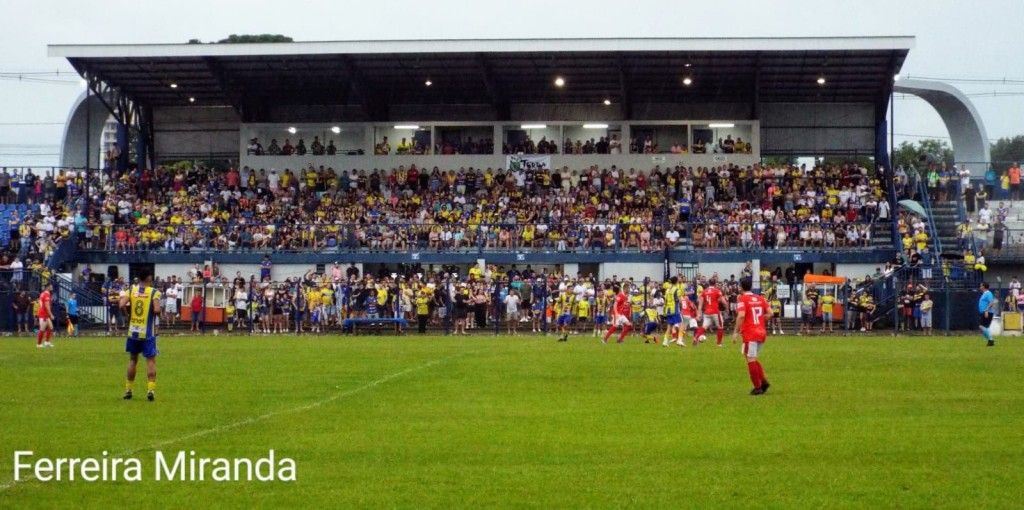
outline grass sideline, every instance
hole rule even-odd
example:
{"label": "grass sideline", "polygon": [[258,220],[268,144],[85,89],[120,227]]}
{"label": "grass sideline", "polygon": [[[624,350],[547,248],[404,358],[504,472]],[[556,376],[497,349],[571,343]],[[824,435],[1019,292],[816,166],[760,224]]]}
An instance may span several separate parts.
{"label": "grass sideline", "polygon": [[[565,345],[543,337],[204,337],[162,338],[157,402],[122,401],[123,339],[58,340],[56,349],[39,351],[28,337],[0,340],[0,483],[0,507],[113,506],[128,500],[159,507],[208,506],[299,507],[320,500],[336,507],[623,507],[969,507],[1016,507],[1024,478],[1024,391],[1024,342],[1003,338],[995,348],[985,348],[979,336],[944,338],[771,338],[762,359],[773,385],[769,395],[753,398],[738,346],[670,348],[640,344],[604,345],[588,336],[575,336]],[[297,460],[297,483],[153,482],[149,474],[154,444],[167,453],[183,449],[214,457],[260,457],[270,449]],[[14,449],[28,449],[49,457],[97,457],[104,451],[143,458],[147,482],[21,482],[11,486]]]}

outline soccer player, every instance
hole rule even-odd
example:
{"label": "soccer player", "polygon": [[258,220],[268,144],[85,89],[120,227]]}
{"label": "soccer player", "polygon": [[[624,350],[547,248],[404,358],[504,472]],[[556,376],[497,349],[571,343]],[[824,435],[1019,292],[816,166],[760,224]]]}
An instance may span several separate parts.
{"label": "soccer player", "polygon": [[659,315],[656,308],[650,305],[645,308],[645,325],[643,333],[644,343],[650,343],[657,344],[657,329],[659,325]]}
{"label": "soccer player", "polygon": [[742,352],[746,358],[748,370],[753,387],[750,395],[760,395],[766,392],[770,385],[765,377],[764,370],[758,359],[767,335],[765,324],[772,317],[769,305],[764,298],[751,292],[752,282],[750,278],[744,278],[741,282],[742,293],[737,300],[737,314],[735,328],[733,335],[734,339],[742,334]]}
{"label": "soccer player", "polygon": [[667,328],[663,337],[662,345],[668,347],[671,338],[676,345],[686,346],[682,339],[684,326],[682,312],[680,307],[681,301],[686,298],[680,294],[678,276],[672,276],[665,291],[664,304]]}
{"label": "soccer player", "polygon": [[632,323],[629,318],[631,314],[631,307],[627,296],[620,286],[616,284],[612,289],[615,296],[612,311],[611,324],[604,336],[602,342],[606,343],[611,335],[621,326],[622,330],[617,341],[619,343],[623,343],[625,338],[632,331]]}
{"label": "soccer player", "polygon": [[576,317],[577,321],[576,328],[578,333],[581,329],[584,333],[589,323],[591,312],[591,306],[589,294],[585,294],[576,299]]}
{"label": "soccer player", "polygon": [[597,337],[600,335],[600,331],[608,321],[607,319],[609,312],[609,299],[605,289],[601,288],[596,291],[595,302],[595,312],[593,330],[593,337]]}
{"label": "soccer player", "polygon": [[49,347],[53,347],[52,341],[53,331],[53,314],[51,301],[52,285],[48,284],[43,287],[43,289],[38,299],[38,306],[37,317],[39,325],[39,329],[37,333],[37,348]]}
{"label": "soccer player", "polygon": [[703,342],[705,338],[705,333],[710,326],[714,326],[716,331],[716,344],[721,348],[724,335],[724,325],[721,313],[721,308],[728,308],[728,303],[718,287],[717,281],[712,280],[704,290],[700,297],[700,312],[703,317],[702,327],[697,330],[698,341]]}
{"label": "soccer player", "polygon": [[979,327],[984,338],[987,342],[987,346],[991,347],[996,345],[989,329],[994,313],[996,302],[992,293],[989,289],[989,284],[983,281],[980,286],[981,294],[978,304],[979,318]]}
{"label": "soccer player", "polygon": [[574,304],[574,296],[570,291],[566,290],[561,292],[556,301],[557,324],[562,337],[558,340],[565,343],[567,340],[572,321],[572,312]]}
{"label": "soccer player", "polygon": [[138,358],[140,353],[145,357],[147,365],[147,400],[155,401],[156,374],[156,357],[158,353],[156,343],[155,322],[161,311],[160,301],[161,295],[159,291],[152,287],[152,275],[147,275],[142,279],[140,284],[132,286],[128,294],[120,299],[122,306],[128,307],[129,313],[128,333],[125,350],[129,354],[124,399],[129,401],[133,395],[133,387],[137,369]]}

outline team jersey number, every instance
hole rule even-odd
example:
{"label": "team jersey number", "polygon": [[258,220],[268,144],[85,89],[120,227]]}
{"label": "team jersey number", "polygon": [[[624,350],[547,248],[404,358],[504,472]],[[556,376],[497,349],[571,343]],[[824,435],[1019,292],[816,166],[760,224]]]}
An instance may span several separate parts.
{"label": "team jersey number", "polygon": [[751,315],[752,321],[754,325],[758,325],[761,323],[761,319],[764,314],[764,308],[759,306],[757,307],[751,307]]}

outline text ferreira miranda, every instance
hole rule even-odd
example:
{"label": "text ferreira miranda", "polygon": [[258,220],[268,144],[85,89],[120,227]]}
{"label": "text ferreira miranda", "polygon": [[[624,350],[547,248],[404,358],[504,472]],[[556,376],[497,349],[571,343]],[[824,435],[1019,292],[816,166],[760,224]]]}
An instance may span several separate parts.
{"label": "text ferreira miranda", "polygon": [[154,452],[151,466],[147,468],[142,459],[135,457],[123,457],[111,456],[106,450],[99,457],[36,457],[33,451],[14,451],[14,481],[18,482],[33,479],[43,482],[81,481],[90,482],[122,481],[137,482],[148,478],[157,481],[201,482],[205,481],[220,482],[249,481],[267,482],[280,481],[288,482],[295,481],[297,476],[296,461],[287,457],[278,458],[274,450],[269,450],[266,456],[254,458],[240,457],[236,458],[204,457],[193,451],[181,451],[171,453]]}

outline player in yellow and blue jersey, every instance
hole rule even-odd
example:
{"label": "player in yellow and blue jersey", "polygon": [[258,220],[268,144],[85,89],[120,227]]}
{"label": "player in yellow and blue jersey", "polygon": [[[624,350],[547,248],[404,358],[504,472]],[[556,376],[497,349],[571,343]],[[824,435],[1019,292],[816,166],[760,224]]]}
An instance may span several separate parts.
{"label": "player in yellow and blue jersey", "polygon": [[132,286],[129,292],[121,297],[120,303],[122,307],[127,307],[129,311],[128,333],[125,350],[130,355],[127,371],[124,399],[129,401],[133,395],[133,387],[136,374],[139,354],[143,355],[147,364],[147,399],[151,401],[155,400],[157,341],[156,320],[160,313],[161,293],[152,286],[152,275],[146,275],[139,284]]}

